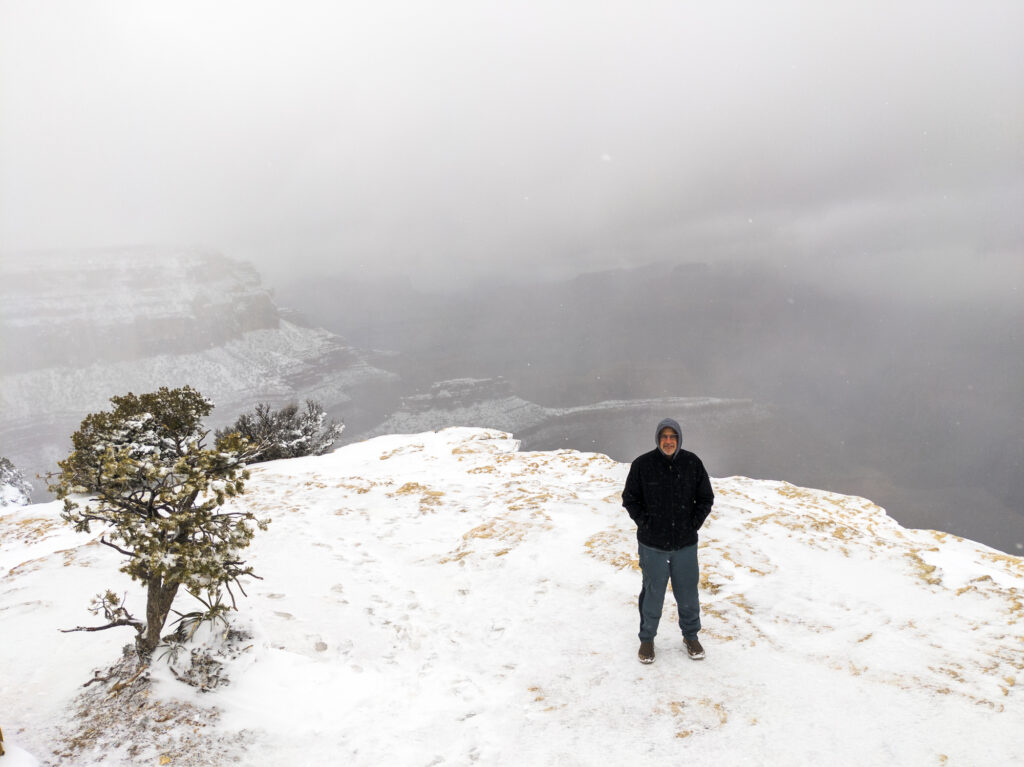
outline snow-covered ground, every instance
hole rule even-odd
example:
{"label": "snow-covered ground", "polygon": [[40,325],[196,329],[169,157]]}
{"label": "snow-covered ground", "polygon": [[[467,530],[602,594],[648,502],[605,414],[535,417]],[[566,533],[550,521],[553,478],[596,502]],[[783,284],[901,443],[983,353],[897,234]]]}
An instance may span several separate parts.
{"label": "snow-covered ground", "polygon": [[[760,765],[1014,765],[1023,763],[1024,560],[944,534],[901,528],[879,508],[862,499],[738,477],[715,480],[717,502],[701,539],[704,662],[692,662],[683,653],[672,606],[666,607],[654,665],[638,664],[635,533],[618,497],[627,467],[598,454],[518,452],[516,440],[498,431],[457,428],[434,433],[383,436],[318,456],[255,466],[246,495],[235,501],[273,520],[247,553],[263,580],[250,582],[230,637],[203,635],[229,681],[204,694],[174,678],[169,654],[154,664],[146,685],[83,684],[117,660],[129,630],[63,634],[57,630],[90,622],[85,603],[99,590],[128,591],[130,609],[141,612],[143,592],[117,572],[117,554],[61,525],[56,503],[5,509],[0,517],[0,723],[9,744],[41,762],[74,765],[242,764],[251,765],[677,764]],[[101,718],[107,709],[132,726]],[[32,763],[21,753],[11,764]]]}

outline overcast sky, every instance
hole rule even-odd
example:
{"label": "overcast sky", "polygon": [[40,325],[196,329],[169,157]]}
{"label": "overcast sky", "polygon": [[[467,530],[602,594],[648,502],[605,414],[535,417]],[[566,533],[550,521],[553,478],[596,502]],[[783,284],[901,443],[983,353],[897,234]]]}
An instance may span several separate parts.
{"label": "overcast sky", "polygon": [[1024,3],[1019,1],[665,2],[425,0],[348,2],[0,0],[0,251],[138,244],[200,245],[255,262],[268,273],[323,267],[376,274],[407,273],[427,286],[516,273],[548,277],[659,260],[769,259],[867,279],[929,280],[929,289],[1024,285]]}

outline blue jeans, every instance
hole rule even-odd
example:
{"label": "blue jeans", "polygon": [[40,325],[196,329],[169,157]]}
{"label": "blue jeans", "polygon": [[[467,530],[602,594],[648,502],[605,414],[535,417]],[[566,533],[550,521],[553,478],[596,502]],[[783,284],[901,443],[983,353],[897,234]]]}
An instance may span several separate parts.
{"label": "blue jeans", "polygon": [[695,638],[701,627],[698,588],[699,574],[696,544],[674,551],[665,551],[638,544],[640,565],[643,576],[642,589],[639,596],[640,628],[639,635],[640,641],[652,641],[656,635],[661,617],[668,581],[671,577],[673,593],[677,604],[680,630],[685,638]]}

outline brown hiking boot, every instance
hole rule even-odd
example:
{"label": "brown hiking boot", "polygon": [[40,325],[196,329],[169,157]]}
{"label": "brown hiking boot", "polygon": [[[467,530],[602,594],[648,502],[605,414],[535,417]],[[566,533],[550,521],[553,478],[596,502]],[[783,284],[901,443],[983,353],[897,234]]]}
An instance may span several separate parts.
{"label": "brown hiking boot", "polygon": [[655,659],[654,645],[653,641],[641,641],[638,653],[638,657],[641,663],[648,664],[653,663]]}
{"label": "brown hiking boot", "polygon": [[700,660],[705,658],[705,652],[699,640],[696,637],[692,639],[684,638],[685,647],[689,657],[694,660]]}

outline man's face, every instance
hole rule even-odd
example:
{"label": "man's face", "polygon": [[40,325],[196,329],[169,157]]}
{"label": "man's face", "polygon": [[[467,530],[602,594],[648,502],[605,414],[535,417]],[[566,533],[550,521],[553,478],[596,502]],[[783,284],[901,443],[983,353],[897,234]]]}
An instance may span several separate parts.
{"label": "man's face", "polygon": [[659,449],[667,456],[671,456],[675,454],[678,443],[678,436],[674,430],[670,428],[664,428],[659,435]]}

